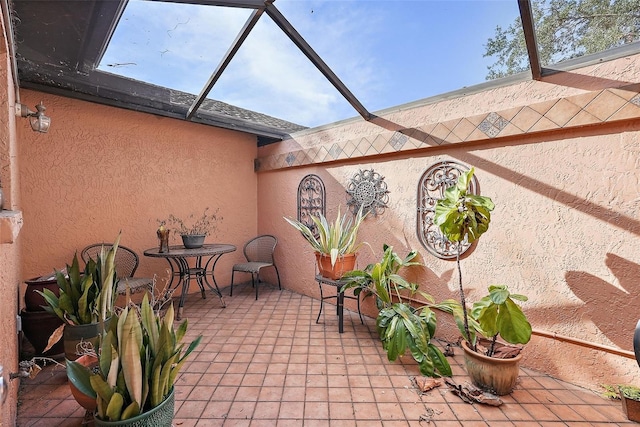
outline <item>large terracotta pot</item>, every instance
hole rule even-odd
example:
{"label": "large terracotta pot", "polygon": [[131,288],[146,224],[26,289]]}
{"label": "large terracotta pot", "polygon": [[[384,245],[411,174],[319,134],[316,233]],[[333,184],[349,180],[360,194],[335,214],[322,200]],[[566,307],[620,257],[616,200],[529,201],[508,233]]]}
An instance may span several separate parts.
{"label": "large terracotta pot", "polygon": [[42,306],[46,306],[47,304],[45,300],[37,291],[43,291],[44,289],[48,289],[53,292],[56,296],[59,296],[59,287],[55,278],[34,277],[24,282],[27,286],[24,297],[26,309],[28,311],[44,311]]}
{"label": "large terracotta pot", "polygon": [[621,393],[620,393],[623,409],[625,414],[630,421],[640,422],[640,401],[635,400],[627,398]]}
{"label": "large terracotta pot", "polygon": [[116,426],[121,427],[171,427],[173,421],[175,401],[174,389],[172,388],[169,394],[159,405],[152,409],[139,415],[123,421],[104,421],[94,416],[94,422],[96,427],[112,427]]}
{"label": "large terracotta pot", "polygon": [[337,258],[335,265],[331,266],[331,259],[330,255],[315,252],[315,254],[319,272],[323,277],[335,280],[339,279],[347,272],[354,270],[356,259],[356,254],[346,254]]}
{"label": "large terracotta pot", "polygon": [[[80,391],[73,383],[70,379],[69,384],[72,394],[75,399],[82,407],[91,412],[96,411],[97,405],[96,398],[88,396]],[[81,356],[76,359],[76,362],[80,363],[83,366],[92,369],[98,366],[98,359],[96,356],[87,354]]]}
{"label": "large terracotta pot", "polygon": [[519,373],[519,364],[523,354],[518,354],[515,358],[503,359],[489,357],[479,353],[475,352],[468,347],[467,343],[463,340],[461,344],[464,351],[465,364],[467,372],[475,385],[483,390],[499,395],[506,395],[512,392],[517,380]]}
{"label": "large terracotta pot", "polygon": [[110,318],[103,322],[80,325],[72,325],[66,324],[64,330],[63,337],[65,357],[69,360],[77,360],[79,351],[78,346],[81,342],[89,342],[93,345],[93,349],[97,349],[99,344],[99,338],[104,330],[109,326]]}
{"label": "large terracotta pot", "polygon": [[63,344],[61,340],[45,353],[43,352],[47,345],[49,338],[57,328],[63,324],[62,320],[56,315],[43,311],[33,311],[23,310],[20,312],[22,331],[34,348],[36,355],[41,356],[51,356],[60,354],[64,352]]}

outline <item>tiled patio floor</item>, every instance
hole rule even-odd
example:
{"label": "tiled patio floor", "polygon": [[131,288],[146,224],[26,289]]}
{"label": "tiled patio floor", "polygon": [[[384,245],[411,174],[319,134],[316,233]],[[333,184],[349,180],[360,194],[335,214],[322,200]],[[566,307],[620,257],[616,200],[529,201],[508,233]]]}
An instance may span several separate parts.
{"label": "tiled patio floor", "polygon": [[[334,306],[326,306],[320,324],[315,323],[320,301],[287,291],[262,286],[258,302],[250,285],[238,287],[232,298],[226,296],[227,307],[222,309],[217,298],[200,299],[198,294],[189,295],[184,314],[189,320],[189,336],[203,334],[203,341],[184,368],[176,386],[175,427],[206,426],[382,426],[389,427],[412,426],[601,426],[636,425],[626,420],[619,402],[607,400],[592,392],[527,369],[522,369],[519,383],[512,395],[503,397],[504,404],[498,407],[465,403],[444,385],[421,396],[413,386],[411,379],[419,373],[410,355],[403,363],[387,361],[376,333],[374,319],[366,318],[362,326],[356,313],[345,311],[345,332],[339,335]],[[17,426],[81,426],[86,412],[71,397],[63,368],[48,367],[33,380],[23,380],[20,389]],[[456,354],[451,360],[455,379],[460,385],[468,380],[462,367],[461,349],[456,348]]]}

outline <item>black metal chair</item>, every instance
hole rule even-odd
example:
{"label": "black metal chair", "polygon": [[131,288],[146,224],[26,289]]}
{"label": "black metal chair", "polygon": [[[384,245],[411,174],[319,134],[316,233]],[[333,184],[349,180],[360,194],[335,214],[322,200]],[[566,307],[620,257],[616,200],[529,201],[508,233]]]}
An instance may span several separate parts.
{"label": "black metal chair", "polygon": [[[119,244],[115,256],[116,275],[119,280],[116,292],[119,294],[126,294],[127,285],[132,292],[137,292],[152,289],[153,278],[134,278],[134,274],[138,267],[139,263],[139,256],[131,249]],[[81,257],[86,264],[91,259],[96,261],[103,247],[107,251],[114,245],[111,243],[98,243],[87,246],[81,250]]]}
{"label": "black metal chair", "polygon": [[260,269],[267,267],[273,267],[276,273],[278,282],[278,288],[281,289],[279,273],[273,257],[274,251],[277,244],[277,238],[272,235],[261,235],[249,240],[244,246],[243,251],[247,262],[235,264],[232,269],[232,277],[230,291],[230,296],[232,296],[234,280],[234,275],[236,271],[251,274],[252,286],[255,287],[256,301],[258,298],[258,285],[260,281]]}

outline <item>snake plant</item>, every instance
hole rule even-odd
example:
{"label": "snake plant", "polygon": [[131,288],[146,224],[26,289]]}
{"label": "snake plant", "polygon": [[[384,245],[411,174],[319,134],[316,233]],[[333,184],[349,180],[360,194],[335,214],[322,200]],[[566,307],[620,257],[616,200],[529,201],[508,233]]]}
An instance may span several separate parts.
{"label": "snake plant", "polygon": [[75,361],[67,361],[67,373],[69,378],[80,391],[90,396],[95,396],[97,401],[97,417],[106,421],[114,421],[125,420],[145,412],[159,405],[171,391],[177,376],[188,356],[200,343],[202,336],[198,336],[185,350],[182,342],[187,330],[187,319],[174,330],[174,310],[171,304],[163,317],[153,311],[146,293],[140,306],[129,304],[120,314],[113,317],[108,331],[105,331],[100,348],[98,373],[93,373]]}
{"label": "snake plant", "polygon": [[93,323],[105,320],[112,315],[114,305],[117,294],[115,290],[117,283],[115,268],[115,256],[120,238],[119,234],[116,241],[108,251],[103,247],[96,261],[90,258],[81,274],[77,254],[75,254],[71,265],[67,265],[67,270],[66,274],[60,271],[55,272],[57,282],[60,289],[59,297],[49,290],[38,291],[43,297],[47,303],[45,310],[56,315],[67,324],[74,325],[80,325]]}

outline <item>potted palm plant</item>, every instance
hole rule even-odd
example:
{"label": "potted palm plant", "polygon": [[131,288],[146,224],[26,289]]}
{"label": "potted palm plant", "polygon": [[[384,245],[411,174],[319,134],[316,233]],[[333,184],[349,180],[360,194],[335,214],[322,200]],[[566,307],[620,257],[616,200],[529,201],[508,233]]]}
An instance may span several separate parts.
{"label": "potted palm plant", "polygon": [[489,294],[475,303],[468,310],[463,284],[460,262],[460,249],[463,242],[473,243],[488,229],[494,204],[490,198],[469,193],[468,188],[474,173],[473,167],[468,172],[461,174],[455,186],[448,188],[445,192],[445,197],[437,202],[435,210],[434,221],[447,239],[458,244],[456,259],[458,270],[460,301],[448,300],[438,305],[438,308],[453,314],[463,338],[462,345],[465,355],[465,363],[468,373],[476,385],[482,389],[500,395],[510,394],[518,377],[521,347],[509,346],[496,340],[500,337],[509,344],[526,344],[530,339],[532,331],[531,326],[520,307],[515,301],[526,301],[527,297],[517,294],[511,294],[506,286],[498,285],[489,285]]}
{"label": "potted palm plant", "polygon": [[63,325],[55,331],[48,345],[52,345],[62,337],[66,358],[74,361],[79,355],[78,344],[87,341],[95,346],[99,335],[112,315],[116,296],[117,278],[115,268],[115,256],[120,238],[119,234],[112,247],[107,250],[103,247],[96,260],[91,259],[87,262],[83,271],[81,272],[77,255],[75,253],[71,265],[66,266],[66,272],[59,271],[55,272],[57,282],[59,289],[59,296],[48,289],[38,292],[42,295],[48,305],[43,307],[47,311],[56,315],[63,321]]}
{"label": "potted palm plant", "polygon": [[348,271],[354,270],[356,259],[356,252],[363,243],[357,240],[358,231],[366,216],[361,206],[354,219],[346,215],[341,216],[339,207],[335,222],[329,222],[324,215],[310,216],[316,226],[316,236],[309,226],[299,221],[284,217],[284,219],[301,233],[304,238],[310,243],[315,252],[319,273],[326,278],[339,279]]}
{"label": "potted palm plant", "polygon": [[[409,282],[398,273],[401,269],[421,264],[414,261],[417,255],[417,251],[410,251],[406,257],[402,258],[386,243],[383,247],[384,254],[380,262],[368,265],[364,270],[356,270],[346,273],[342,278],[349,281],[342,289],[353,288],[356,295],[365,292],[366,296],[374,295],[379,312],[376,321],[377,330],[389,360],[394,361],[408,349],[418,364],[421,374],[432,377],[451,376],[452,372],[449,364],[441,350],[430,341],[436,332],[437,320],[435,314],[430,308],[434,301],[431,296],[419,290],[417,284]],[[418,308],[410,302],[417,293],[426,303]]]}
{"label": "potted palm plant", "polygon": [[174,406],[174,384],[178,374],[191,352],[199,345],[202,336],[198,336],[185,349],[183,340],[187,331],[187,320],[183,321],[178,328],[174,329],[174,307],[170,304],[163,316],[153,310],[146,293],[139,307],[130,302],[120,314],[115,314],[108,330],[104,332],[98,356],[98,364],[94,372],[76,361],[67,361],[67,370],[70,381],[84,394],[95,399],[97,409],[93,420],[97,427],[132,425],[141,426],[168,427],[172,425]]}

